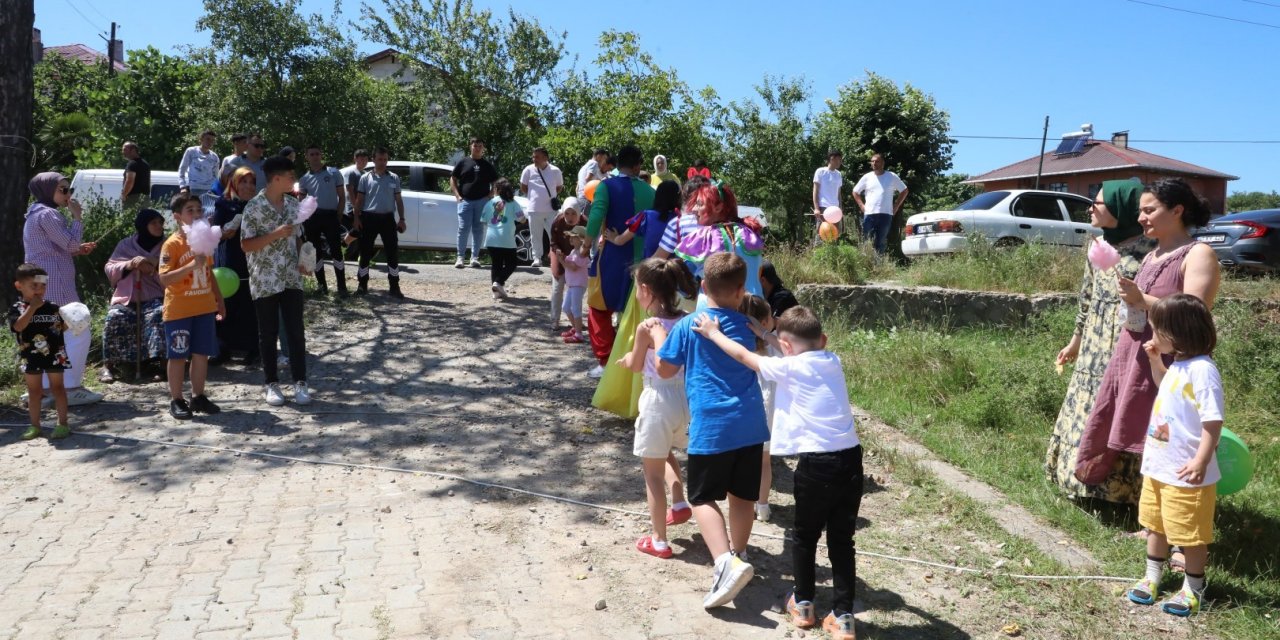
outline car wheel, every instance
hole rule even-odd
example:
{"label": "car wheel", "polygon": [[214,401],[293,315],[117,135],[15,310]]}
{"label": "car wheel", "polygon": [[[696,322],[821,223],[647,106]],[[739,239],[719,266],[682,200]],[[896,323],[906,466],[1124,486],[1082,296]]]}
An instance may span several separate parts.
{"label": "car wheel", "polygon": [[530,231],[527,225],[517,226],[516,237],[516,253],[517,259],[520,265],[525,266],[532,264],[532,253],[533,249],[531,241]]}
{"label": "car wheel", "polygon": [[1000,248],[1015,248],[1024,244],[1025,244],[1025,241],[1016,237],[1005,237],[997,240],[994,244],[995,247]]}

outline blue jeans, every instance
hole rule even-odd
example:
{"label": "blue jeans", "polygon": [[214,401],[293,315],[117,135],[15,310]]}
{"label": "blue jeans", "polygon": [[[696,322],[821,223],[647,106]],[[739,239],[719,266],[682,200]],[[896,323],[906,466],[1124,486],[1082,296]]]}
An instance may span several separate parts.
{"label": "blue jeans", "polygon": [[862,234],[864,239],[873,240],[876,252],[883,255],[886,251],[888,235],[893,218],[892,214],[877,213],[864,215],[862,223]]}
{"label": "blue jeans", "polygon": [[482,218],[488,198],[472,200],[462,200],[458,202],[458,220],[457,258],[461,261],[465,256],[468,237],[472,239],[472,260],[479,260],[480,249],[483,247],[486,228]]}

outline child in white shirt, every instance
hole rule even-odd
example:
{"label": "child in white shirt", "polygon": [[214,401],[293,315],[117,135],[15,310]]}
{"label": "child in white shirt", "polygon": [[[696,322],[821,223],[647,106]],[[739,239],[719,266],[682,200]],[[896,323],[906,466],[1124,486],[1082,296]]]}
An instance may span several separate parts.
{"label": "child in white shirt", "polygon": [[853,593],[856,576],[854,553],[854,530],[863,490],[863,452],[857,435],[840,359],[825,348],[827,339],[815,314],[801,305],[788,310],[777,321],[777,336],[770,335],[756,322],[751,327],[762,338],[773,343],[786,357],[765,357],[748,350],[719,332],[719,322],[705,314],[699,317],[694,330],[709,339],[737,361],[758,372],[762,379],[776,384],[771,449],[773,455],[799,455],[794,481],[795,515],[792,555],[795,589],[787,600],[787,610],[796,627],[807,628],[817,625],[814,603],[816,545],[825,528],[833,576],[834,593],[832,611],[823,621],[823,627],[834,640],[854,640]]}

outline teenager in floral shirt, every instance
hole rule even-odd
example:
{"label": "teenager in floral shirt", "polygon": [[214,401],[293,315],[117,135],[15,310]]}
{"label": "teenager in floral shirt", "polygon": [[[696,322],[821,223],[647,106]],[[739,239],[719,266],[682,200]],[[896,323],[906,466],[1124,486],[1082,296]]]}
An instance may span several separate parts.
{"label": "teenager in floral shirt", "polygon": [[286,402],[279,386],[276,344],[282,318],[289,351],[289,362],[294,382],[294,400],[299,404],[309,404],[311,399],[306,380],[306,369],[302,277],[304,271],[298,262],[303,232],[296,222],[299,202],[287,193],[292,191],[295,178],[293,164],[286,158],[275,156],[264,160],[263,171],[266,176],[266,187],[245,206],[241,228],[242,244],[248,261],[250,293],[256,309],[259,332],[259,344],[265,376],[265,398],[270,406],[281,406]]}

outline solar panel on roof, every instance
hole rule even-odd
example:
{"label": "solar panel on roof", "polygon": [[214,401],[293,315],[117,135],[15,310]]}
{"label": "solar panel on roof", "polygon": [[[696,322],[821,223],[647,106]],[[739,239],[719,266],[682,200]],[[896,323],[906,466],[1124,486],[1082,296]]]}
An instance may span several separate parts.
{"label": "solar panel on roof", "polygon": [[1088,138],[1079,137],[1081,138],[1069,138],[1063,139],[1055,151],[1055,155],[1062,155],[1080,152]]}

